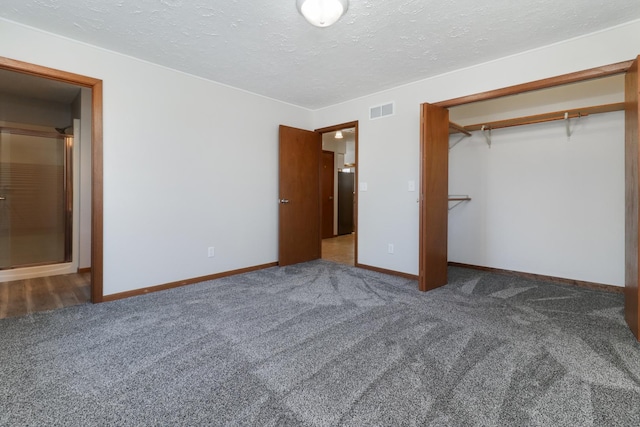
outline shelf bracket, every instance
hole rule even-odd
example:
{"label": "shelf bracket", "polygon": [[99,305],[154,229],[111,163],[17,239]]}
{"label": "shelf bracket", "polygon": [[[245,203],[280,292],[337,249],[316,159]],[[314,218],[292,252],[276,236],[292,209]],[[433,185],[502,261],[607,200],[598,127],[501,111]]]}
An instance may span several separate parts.
{"label": "shelf bracket", "polygon": [[[453,144],[449,145],[449,150],[456,146],[459,143],[466,137],[471,137],[472,135],[465,127],[453,122],[449,121],[449,132],[450,134],[455,133],[463,133],[462,137],[455,142]],[[453,132],[450,131],[453,129]]]}
{"label": "shelf bracket", "polygon": [[463,134],[457,141],[452,144],[449,145],[449,150],[451,150],[453,148],[463,140],[469,136],[465,134]]}
{"label": "shelf bracket", "polygon": [[448,198],[448,202],[452,202],[454,204],[450,206],[448,208],[449,212],[451,210],[460,204],[467,201],[469,201],[472,199],[467,195],[449,195]]}
{"label": "shelf bracket", "polygon": [[482,125],[481,130],[485,138],[487,145],[488,143],[489,148],[491,148],[491,128],[489,128],[487,129],[485,125]]}

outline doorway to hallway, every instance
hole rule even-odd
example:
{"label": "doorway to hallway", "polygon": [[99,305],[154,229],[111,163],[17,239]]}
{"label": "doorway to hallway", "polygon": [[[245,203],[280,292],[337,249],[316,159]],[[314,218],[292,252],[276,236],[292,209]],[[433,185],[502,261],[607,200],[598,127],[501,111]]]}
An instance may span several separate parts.
{"label": "doorway to hallway", "polygon": [[[279,196],[278,265],[284,266],[323,258],[322,240],[323,234],[323,198],[327,199],[326,207],[328,212],[333,213],[333,219],[326,215],[329,219],[325,232],[328,239],[334,239],[340,235],[353,234],[352,239],[342,239],[349,243],[348,250],[352,257],[351,265],[358,265],[357,236],[357,193],[355,189],[357,178],[358,122],[354,121],[311,131],[279,125]],[[325,185],[327,192],[323,197],[322,170],[324,169],[323,156],[325,151],[330,151],[335,161],[326,165],[330,174],[334,176],[333,185],[329,179]],[[345,193],[339,182],[344,181],[344,175],[349,178],[345,181],[350,182],[350,189]],[[339,203],[339,195],[348,196],[348,202]],[[348,145],[345,140],[342,144],[333,141],[341,139],[351,140]],[[351,137],[345,138],[345,133]]]}
{"label": "doorway to hallway", "polygon": [[357,153],[357,143],[358,139],[357,122],[316,130],[322,134],[323,163],[322,167],[323,179],[321,180],[322,214],[323,231],[322,236],[322,259],[350,265],[356,265],[357,201],[356,187]]}

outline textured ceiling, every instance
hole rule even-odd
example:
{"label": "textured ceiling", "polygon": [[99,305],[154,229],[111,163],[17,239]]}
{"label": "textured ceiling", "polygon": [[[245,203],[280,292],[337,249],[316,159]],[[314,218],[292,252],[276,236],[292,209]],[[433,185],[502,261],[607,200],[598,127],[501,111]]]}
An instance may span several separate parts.
{"label": "textured ceiling", "polygon": [[640,18],[640,0],[484,0],[352,0],[346,15],[334,27],[314,28],[298,14],[294,0],[6,0],[2,0],[1,17],[159,64],[262,95],[312,109],[323,107],[407,83],[595,31]]}

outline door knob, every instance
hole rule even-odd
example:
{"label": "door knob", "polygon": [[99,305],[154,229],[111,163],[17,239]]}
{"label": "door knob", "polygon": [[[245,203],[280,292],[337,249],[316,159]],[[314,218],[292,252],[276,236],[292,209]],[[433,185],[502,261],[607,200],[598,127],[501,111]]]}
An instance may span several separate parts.
{"label": "door knob", "polygon": [[288,204],[289,202],[289,200],[287,199],[280,199],[279,202],[281,204]]}

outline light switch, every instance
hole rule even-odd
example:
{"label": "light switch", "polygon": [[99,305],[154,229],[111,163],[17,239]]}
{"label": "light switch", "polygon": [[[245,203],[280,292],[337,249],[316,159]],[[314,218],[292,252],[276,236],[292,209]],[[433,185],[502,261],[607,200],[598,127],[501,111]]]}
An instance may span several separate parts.
{"label": "light switch", "polygon": [[368,187],[366,182],[361,182],[359,186],[360,187],[360,191],[364,191],[363,192],[368,190]]}
{"label": "light switch", "polygon": [[415,191],[415,181],[411,180],[409,181],[408,182],[408,191],[411,192]]}

